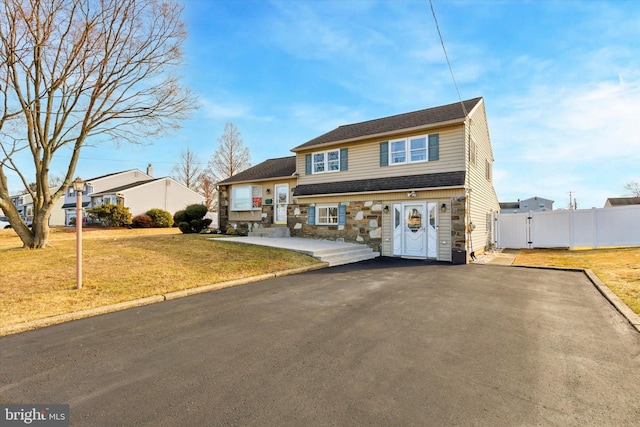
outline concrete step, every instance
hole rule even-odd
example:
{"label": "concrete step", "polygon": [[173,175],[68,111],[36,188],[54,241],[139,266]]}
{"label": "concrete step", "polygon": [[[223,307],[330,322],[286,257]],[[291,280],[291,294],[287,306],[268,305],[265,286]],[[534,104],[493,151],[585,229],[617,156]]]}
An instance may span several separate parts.
{"label": "concrete step", "polygon": [[290,231],[288,227],[283,226],[281,227],[266,227],[254,228],[247,234],[252,237],[256,237],[277,238],[290,237]]}
{"label": "concrete step", "polygon": [[357,262],[372,259],[380,256],[380,252],[375,252],[369,247],[362,245],[357,245],[362,247],[355,246],[352,248],[340,248],[333,250],[328,250],[314,251],[312,256],[313,256],[323,262],[327,262],[330,266],[334,266]]}

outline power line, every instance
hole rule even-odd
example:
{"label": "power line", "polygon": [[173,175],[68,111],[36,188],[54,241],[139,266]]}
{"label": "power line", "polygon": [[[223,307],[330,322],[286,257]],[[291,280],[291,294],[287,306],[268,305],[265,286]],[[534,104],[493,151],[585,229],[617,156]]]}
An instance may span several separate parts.
{"label": "power line", "polygon": [[464,113],[466,118],[469,115],[464,104],[462,100],[458,86],[456,81],[454,75],[451,64],[449,60],[442,35],[440,30],[435,11],[433,5],[433,1],[429,0],[430,6],[435,23],[438,34],[445,57],[450,73],[452,80]]}

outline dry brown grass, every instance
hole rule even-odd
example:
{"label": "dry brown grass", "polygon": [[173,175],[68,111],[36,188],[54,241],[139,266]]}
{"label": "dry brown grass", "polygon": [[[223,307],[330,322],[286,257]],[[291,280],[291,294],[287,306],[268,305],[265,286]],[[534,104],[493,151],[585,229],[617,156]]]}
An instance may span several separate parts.
{"label": "dry brown grass", "polygon": [[76,291],[75,272],[76,258],[74,229],[53,229],[49,247],[41,250],[22,249],[20,240],[12,230],[0,230],[0,327],[77,311],[185,289],[314,264],[318,261],[308,256],[283,250],[206,239],[212,235],[185,235],[174,229],[85,229],[83,236],[83,289]]}
{"label": "dry brown grass", "polygon": [[640,248],[615,248],[613,249],[583,250],[570,251],[553,249],[543,250],[538,249],[532,250],[521,250],[515,260],[513,265],[543,266],[584,268],[592,270],[610,289],[636,313],[640,315]]}

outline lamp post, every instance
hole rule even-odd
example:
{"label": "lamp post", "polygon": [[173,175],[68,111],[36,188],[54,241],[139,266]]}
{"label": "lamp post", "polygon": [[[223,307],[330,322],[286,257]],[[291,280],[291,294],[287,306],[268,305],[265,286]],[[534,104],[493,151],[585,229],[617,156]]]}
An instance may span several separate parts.
{"label": "lamp post", "polygon": [[81,290],[82,286],[82,196],[85,186],[85,182],[78,177],[73,182],[73,186],[76,196],[76,256],[77,260],[76,267],[76,288]]}

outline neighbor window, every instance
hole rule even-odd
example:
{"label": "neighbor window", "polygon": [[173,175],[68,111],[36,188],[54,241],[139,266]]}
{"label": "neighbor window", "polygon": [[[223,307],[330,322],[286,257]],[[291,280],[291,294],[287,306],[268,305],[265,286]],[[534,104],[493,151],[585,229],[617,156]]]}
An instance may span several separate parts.
{"label": "neighbor window", "polygon": [[332,150],[318,153],[313,153],[312,157],[313,159],[313,174],[317,173],[330,172],[340,171],[340,149],[336,150]]}
{"label": "neighbor window", "polygon": [[327,225],[338,224],[338,206],[318,206],[316,212],[316,225]]}
{"label": "neighbor window", "polygon": [[262,186],[255,186],[247,185],[245,186],[236,186],[232,187],[231,208],[232,211],[241,211],[260,210],[262,205]]}

